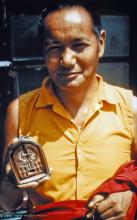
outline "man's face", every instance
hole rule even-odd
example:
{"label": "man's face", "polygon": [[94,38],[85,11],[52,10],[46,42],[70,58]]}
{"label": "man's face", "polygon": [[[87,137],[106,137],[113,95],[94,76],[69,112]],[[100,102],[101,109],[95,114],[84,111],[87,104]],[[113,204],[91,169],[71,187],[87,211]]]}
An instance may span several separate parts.
{"label": "man's face", "polygon": [[[68,89],[77,88],[84,85],[86,86],[91,81],[92,77],[95,77],[96,69],[98,62],[99,57],[102,55],[102,51],[100,52],[99,40],[96,36],[92,29],[92,20],[90,16],[86,10],[81,7],[71,7],[73,8],[63,9],[60,11],[53,12],[48,15],[45,19],[44,23],[46,30],[46,36],[44,42],[45,62],[47,66],[50,75],[53,81],[57,88],[62,89]],[[104,41],[100,47],[104,49]]]}

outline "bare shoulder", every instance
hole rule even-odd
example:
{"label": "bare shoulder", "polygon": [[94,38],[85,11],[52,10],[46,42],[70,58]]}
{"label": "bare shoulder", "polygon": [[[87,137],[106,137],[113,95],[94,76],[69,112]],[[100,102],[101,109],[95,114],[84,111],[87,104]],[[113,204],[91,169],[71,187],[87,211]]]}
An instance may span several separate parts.
{"label": "bare shoulder", "polygon": [[12,126],[14,130],[15,127],[18,127],[19,109],[19,100],[18,98],[14,100],[9,104],[9,105],[7,109],[6,120],[6,129],[8,128],[7,125]]}
{"label": "bare shoulder", "polygon": [[13,138],[17,137],[18,131],[19,115],[19,100],[18,98],[16,99],[10,103],[7,109],[7,111],[5,123],[5,146],[4,153],[6,152],[8,145],[12,142]]}
{"label": "bare shoulder", "polygon": [[7,114],[13,113],[11,114],[18,113],[19,105],[19,98],[18,98],[14,100],[8,105],[7,112]]}

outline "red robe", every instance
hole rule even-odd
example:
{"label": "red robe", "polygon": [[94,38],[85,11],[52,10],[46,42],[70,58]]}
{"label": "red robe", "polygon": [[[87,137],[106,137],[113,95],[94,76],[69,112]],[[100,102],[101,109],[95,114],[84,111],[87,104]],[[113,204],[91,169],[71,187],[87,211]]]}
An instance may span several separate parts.
{"label": "red robe", "polygon": [[[43,220],[76,220],[85,219],[84,217],[88,211],[88,207],[87,205],[94,195],[102,193],[108,194],[116,192],[120,192],[124,191],[129,190],[133,191],[133,195],[131,204],[129,208],[126,216],[124,220],[136,220],[137,218],[136,213],[137,215],[137,194],[136,196],[137,188],[137,165],[136,161],[133,160],[129,162],[120,167],[119,169],[114,176],[106,181],[97,189],[87,203],[87,201],[78,201],[80,200],[73,201],[69,201],[55,202],[39,206],[33,210],[31,210],[31,216],[30,214],[22,219],[28,220],[32,220],[36,219]],[[94,220],[98,220],[98,218],[96,219]]]}

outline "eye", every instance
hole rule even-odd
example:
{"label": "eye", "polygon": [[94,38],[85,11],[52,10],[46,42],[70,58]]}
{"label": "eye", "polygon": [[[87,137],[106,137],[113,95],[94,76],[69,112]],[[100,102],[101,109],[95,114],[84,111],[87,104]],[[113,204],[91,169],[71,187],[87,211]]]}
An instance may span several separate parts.
{"label": "eye", "polygon": [[88,47],[88,44],[83,42],[76,42],[78,43],[74,43],[72,47],[74,48],[72,49],[80,53],[81,52],[86,48]]}
{"label": "eye", "polygon": [[53,45],[49,45],[45,47],[45,53],[49,53],[58,52],[62,51],[62,49],[61,45],[57,44],[51,44]]}

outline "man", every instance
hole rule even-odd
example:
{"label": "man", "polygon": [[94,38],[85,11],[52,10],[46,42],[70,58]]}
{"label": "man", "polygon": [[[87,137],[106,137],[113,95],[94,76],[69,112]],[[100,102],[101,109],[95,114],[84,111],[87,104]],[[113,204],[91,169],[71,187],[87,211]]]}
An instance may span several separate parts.
{"label": "man", "polygon": [[[44,29],[40,30],[42,34],[44,53],[44,59],[48,69],[49,78],[45,79],[41,88],[28,93],[13,101],[8,108],[7,114],[6,127],[7,136],[6,143],[6,149],[15,137],[22,135],[32,137],[41,144],[47,159],[49,166],[53,168],[53,172],[50,179],[39,185],[35,190],[30,190],[30,196],[35,206],[50,201],[79,200],[88,200],[94,191],[106,180],[112,177],[119,167],[131,159],[131,146],[136,151],[137,143],[136,145],[137,136],[136,132],[137,98],[132,95],[130,91],[125,90],[118,87],[114,87],[105,83],[100,76],[96,74],[97,65],[104,52],[106,35],[105,30],[101,29],[98,17],[92,12],[80,1],[76,3],[74,1],[61,7],[55,8],[51,11],[44,14],[41,22]],[[95,195],[89,206],[99,202],[97,209],[101,219],[114,220],[124,219],[132,200],[132,191],[128,190],[123,192],[112,193],[107,197],[100,195]],[[1,183],[1,195],[3,208],[7,210],[13,210],[21,204],[23,192],[5,178],[5,183]],[[6,185],[8,191],[13,198],[10,204],[3,192]]]}

